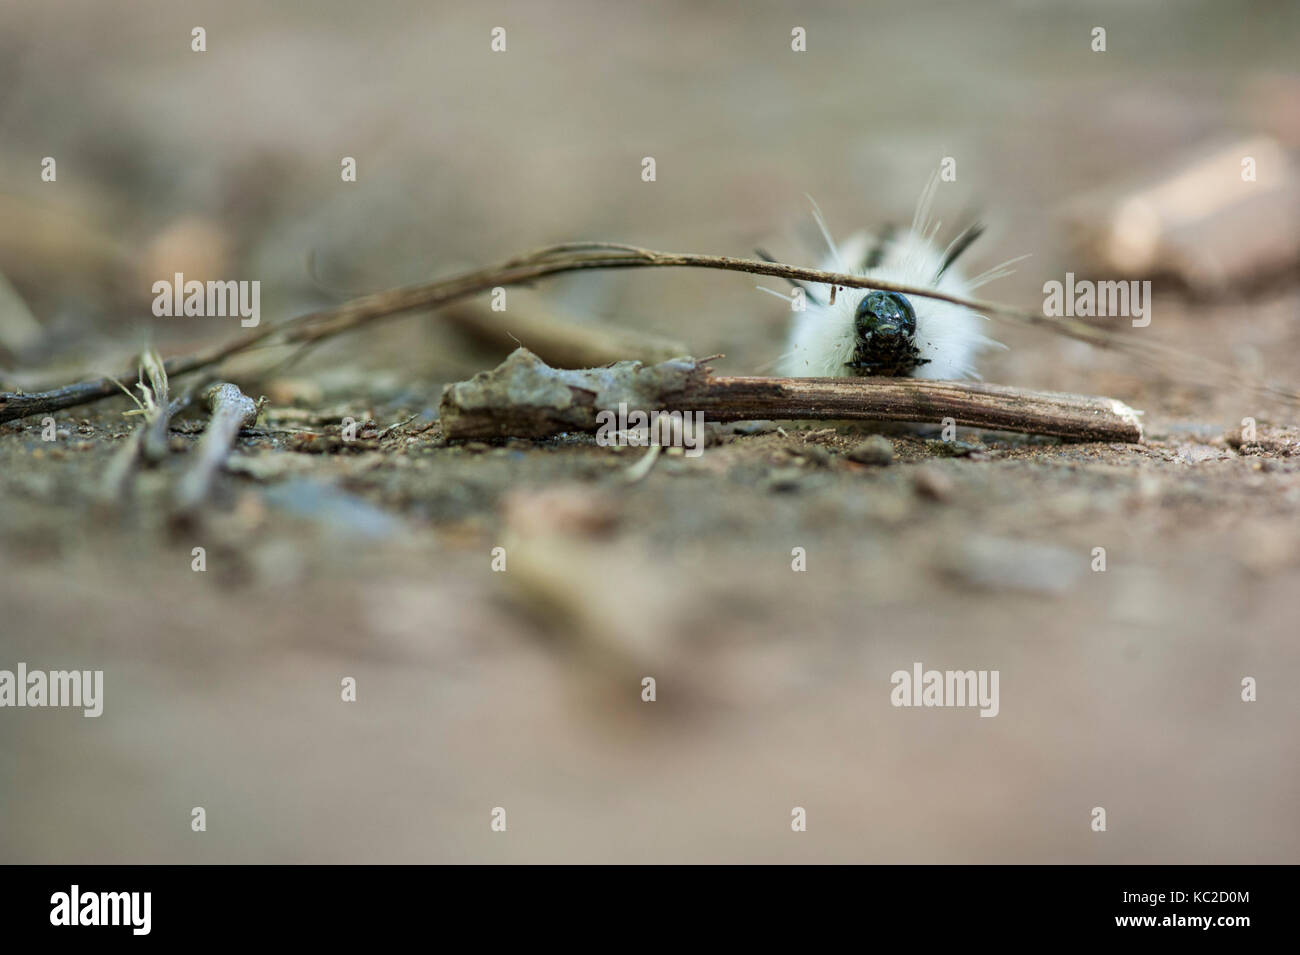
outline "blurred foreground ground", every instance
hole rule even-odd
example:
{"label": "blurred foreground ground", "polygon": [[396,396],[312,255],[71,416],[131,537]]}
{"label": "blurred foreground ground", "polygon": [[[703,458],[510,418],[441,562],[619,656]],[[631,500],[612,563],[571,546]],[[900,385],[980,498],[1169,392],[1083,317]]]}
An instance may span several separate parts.
{"label": "blurred foreground ground", "polygon": [[[817,426],[725,433],[697,459],[666,455],[642,484],[620,479],[641,452],[598,447],[589,438],[448,447],[433,421],[441,386],[501,359],[463,346],[431,317],[416,315],[322,347],[291,370],[305,429],[353,416],[393,431],[358,453],[300,454],[286,429],[248,434],[202,529],[175,536],[158,512],[196,434],[176,433],[177,454],[140,482],[129,506],[105,512],[91,494],[131,423],[124,398],[55,416],[66,437],[44,444],[37,420],[0,425],[0,667],[104,669],[106,711],[0,710],[0,860],[36,862],[454,861],[1294,862],[1300,859],[1296,596],[1300,589],[1300,414],[1218,386],[1170,381],[1086,347],[1002,327],[986,378],[1008,384],[1110,395],[1146,411],[1146,446],[1072,444],[963,431],[959,456],[926,435],[893,435],[898,460],[877,468],[847,458],[862,436]],[[1269,93],[1292,66],[1298,14],[1284,3],[1137,12],[1120,3],[1074,13],[1033,2],[990,7],[824,5],[796,15],[770,4],[483,4],[467,10],[323,3],[272,12],[254,4],[62,4],[0,11],[6,98],[0,98],[5,202],[57,227],[40,234],[0,230],[0,267],[50,334],[25,362],[0,368],[6,386],[119,368],[149,338],[167,355],[239,333],[237,323],[184,325],[149,315],[149,282],[176,269],[263,281],[265,319],[580,237],[741,256],[758,243],[787,259],[810,261],[805,192],[817,196],[835,233],[905,218],[938,156],[957,156],[960,179],[940,200],[946,219],[982,209],[996,226],[975,265],[1034,254],[988,296],[1036,307],[1043,281],[1077,269],[1053,211],[1073,195],[1195,143],[1277,128]],[[757,373],[780,352],[785,310],[741,275],[667,273],[571,277],[537,290],[577,314],[681,337],[725,374]],[[1205,304],[1157,291],[1152,336],[1300,383],[1300,289],[1284,285]],[[891,707],[889,675],[917,661],[932,669],[999,669],[1002,712]],[[1238,447],[1224,437],[1247,415],[1259,420],[1259,442]],[[1093,21],[1109,26],[1109,53],[1087,52]],[[488,53],[488,30],[508,26],[508,53]],[[189,53],[189,29],[207,26],[209,53]],[[339,182],[341,155],[358,157],[358,183]],[[788,51],[793,24],[808,27],[808,53]],[[658,158],[658,182],[640,182],[642,156]],[[790,832],[791,807],[808,809],[808,832]],[[1242,678],[1259,680],[1259,702],[1240,702]],[[206,807],[208,832],[190,832],[192,806]],[[1092,807],[1107,808],[1108,832],[1089,830]],[[57,185],[31,171],[59,156]],[[658,702],[641,702],[644,675],[657,677]],[[357,702],[340,702],[342,678],[357,679]],[[496,806],[508,810],[508,832],[489,831]],[[191,571],[193,547],[207,548],[207,572]],[[794,547],[807,550],[807,573],[790,571]],[[507,572],[490,569],[495,546],[507,547]],[[1094,547],[1107,549],[1107,572],[1092,572]]]}

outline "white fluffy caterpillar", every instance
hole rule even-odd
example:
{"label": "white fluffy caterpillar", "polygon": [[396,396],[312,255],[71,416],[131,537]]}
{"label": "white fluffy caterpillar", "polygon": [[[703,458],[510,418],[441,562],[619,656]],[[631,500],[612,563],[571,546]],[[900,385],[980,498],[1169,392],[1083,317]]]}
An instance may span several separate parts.
{"label": "white fluffy caterpillar", "polygon": [[[984,316],[951,302],[869,289],[839,288],[833,300],[819,298],[812,288],[803,285],[806,309],[795,312],[786,353],[777,361],[779,374],[792,377],[903,376],[933,379],[977,378],[977,356],[985,347],[1001,345],[980,333]],[[1008,274],[1012,260],[969,280],[955,262],[984,231],[981,225],[970,226],[945,248],[934,244],[941,223],[930,221],[930,210],[938,180],[936,175],[924,189],[910,230],[900,234],[888,229],[873,238],[861,232],[837,247],[814,203],[814,214],[831,253],[821,268],[893,283],[932,288],[959,297],[969,297],[974,289]],[[789,301],[781,292],[767,291]]]}

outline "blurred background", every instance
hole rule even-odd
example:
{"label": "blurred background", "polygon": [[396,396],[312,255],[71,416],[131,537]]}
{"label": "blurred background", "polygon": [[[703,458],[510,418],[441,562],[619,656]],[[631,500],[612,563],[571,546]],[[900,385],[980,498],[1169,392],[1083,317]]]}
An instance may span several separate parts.
{"label": "blurred background", "polygon": [[[893,467],[860,467],[844,453],[862,437],[841,429],[727,431],[698,459],[668,457],[639,485],[620,479],[637,456],[578,438],[463,448],[436,438],[440,388],[497,363],[508,350],[472,343],[436,315],[413,314],[320,345],[285,372],[244,374],[306,428],[353,414],[380,429],[414,418],[410,438],[351,455],[292,454],[271,431],[245,439],[246,465],[223,477],[210,519],[188,538],[167,533],[155,507],[187,455],[143,475],[129,503],[106,514],[90,492],[129,423],[125,398],[55,415],[67,438],[49,449],[35,420],[0,425],[0,667],[104,669],[106,712],[0,711],[0,859],[16,862],[430,861],[1295,862],[1300,848],[1294,596],[1300,575],[1297,412],[1222,381],[1181,381],[1075,342],[1000,324],[984,378],[1003,384],[1108,395],[1146,410],[1147,446],[1081,445],[967,432],[955,457],[922,434],[896,435]],[[1294,4],[591,2],[6,2],[0,13],[0,383],[9,391],[129,368],[147,344],[169,357],[240,333],[237,320],[154,318],[152,282],[172,276],[261,281],[262,322],[489,264],[548,243],[587,239],[746,257],[756,245],[799,265],[822,258],[806,196],[816,198],[834,235],[909,220],[922,187],[944,156],[957,161],[935,204],[948,237],[978,216],[991,227],[965,260],[971,272],[1031,253],[982,296],[1036,310],[1045,280],[1115,271],[1080,235],[1105,227],[1108,198],[1240,141],[1265,141],[1288,164],[1300,146],[1300,8]],[[675,338],[724,374],[763,374],[781,352],[789,310],[736,273],[652,270],[571,276],[509,294],[511,304]],[[1233,262],[1207,292],[1185,258],[1165,262],[1147,335],[1256,375],[1300,383],[1300,294],[1293,259]],[[890,673],[912,666],[1001,671],[1001,715],[890,707]],[[1257,443],[1232,436],[1246,415],[1260,422]],[[1259,702],[1240,702],[1246,676],[1260,679]],[[790,832],[793,806],[808,809],[808,832]],[[507,833],[489,830],[493,807],[508,810]],[[193,806],[207,809],[208,832],[190,831]],[[1089,829],[1094,806],[1107,808],[1109,831]],[[807,573],[790,571],[793,547],[808,551]],[[507,547],[507,573],[489,567],[494,546]],[[194,546],[207,548],[208,571],[190,570]],[[357,702],[339,700],[344,677],[357,679]],[[659,683],[654,704],[641,701],[644,675]],[[342,157],[356,158],[356,182],[340,179]],[[57,181],[41,181],[43,158],[57,159]],[[1283,197],[1296,180],[1269,170]]]}

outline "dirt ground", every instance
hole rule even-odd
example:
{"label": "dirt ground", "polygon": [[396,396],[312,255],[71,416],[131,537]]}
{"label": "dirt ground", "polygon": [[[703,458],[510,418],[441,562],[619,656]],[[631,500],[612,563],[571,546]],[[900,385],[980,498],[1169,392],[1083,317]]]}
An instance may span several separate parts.
{"label": "dirt ground", "polygon": [[[888,429],[892,464],[854,460],[870,428],[802,422],[712,427],[703,455],[665,454],[642,482],[625,479],[642,451],[598,446],[591,437],[447,443],[436,416],[441,388],[505,357],[470,346],[426,314],[326,343],[284,372],[238,364],[226,376],[271,399],[258,428],[245,432],[198,526],[169,527],[164,505],[203,428],[198,414],[177,423],[169,457],[114,504],[98,498],[107,465],[134,425],[125,397],[55,414],[59,439],[43,442],[39,418],[0,425],[0,667],[103,669],[105,711],[0,710],[0,860],[11,862],[1300,862],[1296,596],[1300,587],[1300,411],[1222,382],[1173,381],[1144,365],[1013,326],[992,333],[1011,347],[986,362],[987,381],[1115,397],[1144,411],[1144,444],[1077,443],[963,429],[954,444],[933,429]],[[1268,83],[1294,72],[1295,9],[1251,4],[1251,18],[1193,3],[1178,18],[1116,4],[1077,14],[1035,5],[813,5],[803,61],[788,52],[792,15],[777,5],[651,4],[616,13],[600,4],[491,4],[484,10],[318,3],[310,14],[241,3],[130,5],[119,16],[75,1],[56,11],[20,4],[0,14],[12,94],[0,104],[8,208],[68,217],[44,239],[0,230],[0,266],[47,333],[23,358],[0,366],[5,389],[123,367],[147,340],[168,356],[239,334],[237,321],[152,319],[145,278],[179,269],[261,279],[268,318],[501,259],[547,242],[589,237],[744,256],[756,243],[809,262],[804,192],[815,194],[836,233],[906,215],[937,156],[960,157],[948,215],[978,206],[995,225],[980,267],[1032,250],[1034,256],[986,295],[1035,308],[1045,279],[1084,270],[1052,210],[1072,195],[1198,143],[1269,128]],[[528,292],[580,316],[680,337],[724,374],[759,374],[780,351],[786,312],[747,276],[676,272],[566,277]],[[1151,328],[1131,332],[1300,384],[1300,284],[1284,281],[1202,302],[1157,283]],[[891,674],[913,667],[999,671],[1000,713],[891,706]],[[7,171],[60,157],[57,195]],[[362,424],[357,444],[322,450],[303,433],[335,434],[348,415]],[[1113,37],[1104,63],[1087,52],[1088,28],[1100,17]],[[361,157],[351,192],[338,182],[338,155]],[[510,51],[490,61],[488,29],[508,26]],[[74,74],[43,82],[36,63],[77,62]],[[193,24],[207,23],[210,52],[189,53]],[[641,157],[658,157],[659,182],[639,181]],[[791,832],[792,808],[807,809],[807,832]]]}

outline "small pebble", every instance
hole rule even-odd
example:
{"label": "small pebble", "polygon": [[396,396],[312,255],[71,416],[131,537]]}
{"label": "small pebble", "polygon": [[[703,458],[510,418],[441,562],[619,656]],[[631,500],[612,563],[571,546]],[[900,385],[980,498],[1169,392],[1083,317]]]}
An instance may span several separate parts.
{"label": "small pebble", "polygon": [[927,467],[921,467],[913,477],[913,485],[916,492],[921,497],[936,501],[941,501],[950,497],[954,489],[952,479],[947,475],[935,469]]}
{"label": "small pebble", "polygon": [[825,448],[819,445],[809,445],[798,450],[797,455],[808,463],[820,467],[824,467],[829,466],[832,460],[832,453]]}
{"label": "small pebble", "polygon": [[887,466],[893,463],[894,457],[894,449],[891,441],[880,435],[872,435],[852,449],[848,455],[849,459],[858,463],[880,466]]}
{"label": "small pebble", "polygon": [[577,483],[537,489],[521,489],[509,493],[502,502],[502,510],[505,523],[515,533],[527,536],[550,534],[565,534],[581,536],[600,536],[611,532],[620,517],[616,498]]}
{"label": "small pebble", "polygon": [[803,475],[797,467],[775,469],[766,480],[766,490],[779,493],[786,493],[795,491],[799,489]]}

